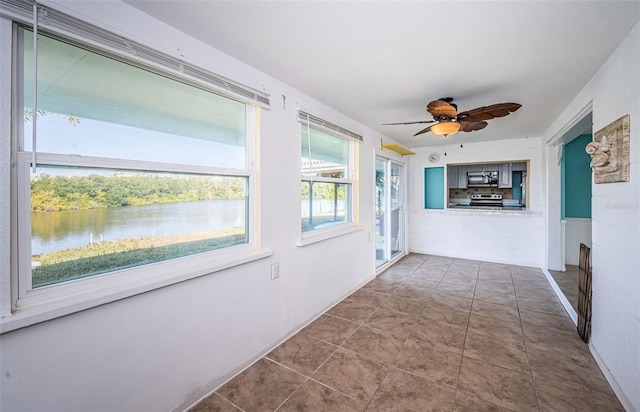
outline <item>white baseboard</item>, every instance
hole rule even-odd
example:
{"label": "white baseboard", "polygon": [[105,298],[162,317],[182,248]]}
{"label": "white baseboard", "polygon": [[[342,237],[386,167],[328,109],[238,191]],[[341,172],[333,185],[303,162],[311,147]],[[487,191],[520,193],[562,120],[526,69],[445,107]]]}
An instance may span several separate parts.
{"label": "white baseboard", "polygon": [[[607,367],[605,363],[591,343],[589,343],[588,346],[594,359],[622,405],[627,412],[640,412],[635,410],[633,406],[624,393]],[[577,314],[551,275],[546,269],[542,269],[542,270],[553,289],[559,299],[575,325],[577,326]]]}
{"label": "white baseboard", "polygon": [[591,352],[591,353],[603,374],[610,385],[626,412],[638,412],[633,406],[629,399],[625,395],[621,387],[620,387],[603,360],[593,345],[589,342],[588,346]]}
{"label": "white baseboard", "polygon": [[231,380],[258,361],[278,346],[303,329],[354,292],[358,290],[367,283],[376,277],[365,281],[356,288],[325,308],[315,313],[310,320],[291,329],[275,342],[263,348],[256,354],[243,362],[228,373],[206,384],[197,391],[189,396],[182,402],[171,410],[171,412],[181,412],[186,411],[215,392],[219,388]]}
{"label": "white baseboard", "polygon": [[556,295],[560,301],[567,312],[573,323],[577,326],[578,319],[577,317],[577,313],[563,293],[553,277],[551,275],[547,269],[541,268],[543,273],[549,282]]}

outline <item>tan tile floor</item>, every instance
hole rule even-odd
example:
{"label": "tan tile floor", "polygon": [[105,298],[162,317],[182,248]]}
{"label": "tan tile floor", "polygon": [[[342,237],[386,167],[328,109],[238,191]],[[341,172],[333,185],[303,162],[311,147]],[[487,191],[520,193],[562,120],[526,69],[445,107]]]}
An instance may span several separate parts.
{"label": "tan tile floor", "polygon": [[426,255],[411,254],[343,301],[194,407],[193,411],[519,411],[624,411],[548,283],[539,269]]}

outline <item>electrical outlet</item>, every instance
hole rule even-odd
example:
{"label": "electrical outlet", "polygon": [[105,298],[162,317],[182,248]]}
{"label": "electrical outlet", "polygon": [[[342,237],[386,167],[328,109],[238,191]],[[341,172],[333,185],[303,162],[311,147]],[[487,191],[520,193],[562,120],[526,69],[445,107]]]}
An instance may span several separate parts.
{"label": "electrical outlet", "polygon": [[273,263],[271,266],[271,279],[274,280],[278,278],[279,278],[279,263]]}

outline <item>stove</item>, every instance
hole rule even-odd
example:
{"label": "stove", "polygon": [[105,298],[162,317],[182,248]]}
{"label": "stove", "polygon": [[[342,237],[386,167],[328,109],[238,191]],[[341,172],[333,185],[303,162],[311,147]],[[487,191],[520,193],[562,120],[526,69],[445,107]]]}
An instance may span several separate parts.
{"label": "stove", "polygon": [[471,197],[470,206],[499,207],[503,207],[503,196],[500,194],[486,194],[480,193],[478,194],[472,194]]}

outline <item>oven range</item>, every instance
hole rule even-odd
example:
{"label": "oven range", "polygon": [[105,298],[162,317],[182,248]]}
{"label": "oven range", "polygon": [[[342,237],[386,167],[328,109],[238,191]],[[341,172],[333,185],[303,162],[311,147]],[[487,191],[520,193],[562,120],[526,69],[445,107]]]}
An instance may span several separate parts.
{"label": "oven range", "polygon": [[471,208],[477,207],[488,208],[494,207],[497,208],[503,208],[503,198],[502,194],[495,194],[479,193],[477,194],[472,194],[470,204]]}

